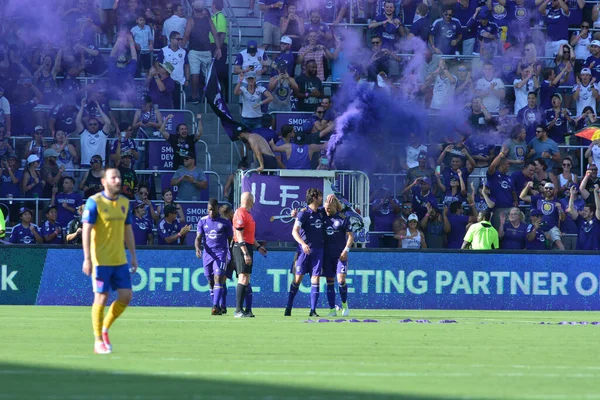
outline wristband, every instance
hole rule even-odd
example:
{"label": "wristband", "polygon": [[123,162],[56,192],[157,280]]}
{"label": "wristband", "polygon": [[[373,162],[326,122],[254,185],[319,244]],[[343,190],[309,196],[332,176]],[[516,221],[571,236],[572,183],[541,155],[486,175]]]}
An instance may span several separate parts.
{"label": "wristband", "polygon": [[346,252],[350,252],[350,248],[349,247],[345,247],[344,250]]}

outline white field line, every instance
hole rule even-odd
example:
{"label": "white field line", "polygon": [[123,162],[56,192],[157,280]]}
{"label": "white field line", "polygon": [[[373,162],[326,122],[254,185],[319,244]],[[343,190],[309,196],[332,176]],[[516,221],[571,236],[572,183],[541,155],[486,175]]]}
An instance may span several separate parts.
{"label": "white field line", "polygon": [[[29,400],[136,400],[172,400],[174,396],[146,395],[121,395],[117,394],[105,395],[83,394],[60,395],[44,394],[40,394]],[[243,398],[247,400],[273,400],[277,399],[288,400],[329,400],[333,398],[341,400],[361,400],[369,397],[369,394],[359,395],[350,395],[332,394],[328,396],[322,396],[316,395],[299,397],[293,395],[282,395],[278,393],[277,397],[268,395],[266,396],[254,396],[250,394],[244,394]],[[600,394],[593,393],[581,394],[576,397],[571,394],[555,394],[518,395],[519,400],[596,400],[600,399]],[[239,400],[241,396],[229,396],[206,393],[201,395],[186,396],[176,395],[178,400]],[[0,393],[0,400],[22,400],[22,396],[4,393]],[[481,397],[469,396],[457,396],[446,398],[449,400],[474,400],[481,399]],[[401,394],[378,394],[377,398],[383,399],[385,398],[396,399],[400,398]]]}

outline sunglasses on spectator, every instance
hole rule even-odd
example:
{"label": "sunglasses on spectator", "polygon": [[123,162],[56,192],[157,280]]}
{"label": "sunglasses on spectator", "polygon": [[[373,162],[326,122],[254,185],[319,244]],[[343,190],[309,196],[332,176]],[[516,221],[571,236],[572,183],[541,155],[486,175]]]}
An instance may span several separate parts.
{"label": "sunglasses on spectator", "polygon": [[542,133],[545,131],[541,130],[537,130],[534,132],[538,133]]}
{"label": "sunglasses on spectator", "polygon": [[593,172],[597,172],[599,170],[597,169],[589,169],[589,171]]}
{"label": "sunglasses on spectator", "polygon": [[461,72],[465,72],[468,70],[465,68],[458,68],[457,71]]}
{"label": "sunglasses on spectator", "polygon": [[581,28],[584,29],[588,29],[591,27],[588,25],[581,25]]}
{"label": "sunglasses on spectator", "polygon": [[562,165],[565,167],[570,167],[573,166],[569,163],[563,163]]}
{"label": "sunglasses on spectator", "polygon": [[325,112],[323,111],[316,111],[316,114],[322,114]]}
{"label": "sunglasses on spectator", "polygon": [[191,159],[191,157],[183,157],[184,162],[185,161]]}
{"label": "sunglasses on spectator", "polygon": [[103,161],[96,159],[91,159],[90,164],[100,163]]}

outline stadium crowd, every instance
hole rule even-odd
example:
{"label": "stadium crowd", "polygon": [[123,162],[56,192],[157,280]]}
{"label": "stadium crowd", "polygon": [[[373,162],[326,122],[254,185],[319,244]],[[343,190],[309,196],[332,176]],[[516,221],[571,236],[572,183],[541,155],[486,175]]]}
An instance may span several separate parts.
{"label": "stadium crowd", "polygon": [[[336,120],[345,110],[336,107],[341,85],[364,85],[401,97],[409,93],[427,120],[448,112],[460,115],[459,127],[431,123],[429,132],[400,132],[400,144],[381,151],[387,161],[371,175],[371,245],[377,247],[460,248],[467,229],[481,211],[493,210],[492,225],[498,230],[502,249],[599,249],[600,243],[598,212],[600,142],[577,138],[574,133],[596,122],[597,79],[600,75],[600,33],[592,30],[600,21],[598,5],[591,7],[583,1],[472,0],[420,2],[416,0],[259,1],[263,32],[262,43],[252,39],[238,54],[228,55],[228,23],[222,0],[173,2],[158,0],[65,0],[53,5],[51,14],[16,16],[10,2],[4,5],[0,30],[0,200],[8,207],[9,224],[14,225],[10,243],[76,243],[80,233],[78,211],[86,198],[101,190],[100,176],[105,166],[119,167],[123,181],[122,194],[130,199],[139,230],[139,244],[153,244],[155,224],[160,245],[181,242],[190,229],[172,195],[177,186],[177,200],[191,200],[208,185],[204,171],[196,165],[195,144],[204,133],[201,113],[197,115],[197,132],[180,123],[171,136],[164,127],[171,118],[167,110],[198,105],[212,61],[226,98],[230,73],[237,84],[231,90],[241,104],[241,122],[255,133],[243,137],[254,153],[254,166],[263,169],[271,158],[278,168],[305,169],[330,168],[324,143],[335,133]],[[170,187],[157,194],[151,178],[142,182],[135,170],[147,168],[147,155],[139,151],[135,139],[162,137],[173,147],[175,172]],[[276,126],[270,112],[310,112],[300,130],[288,125]],[[425,58],[416,75],[404,73],[418,51]],[[402,175],[404,183],[398,187],[377,179],[378,174]],[[127,120],[113,108],[136,108],[134,120]],[[47,217],[39,228],[31,221],[36,212]],[[358,31],[363,44],[352,43],[348,30]],[[143,81],[143,94],[136,88],[136,79]],[[252,1],[247,18],[256,18]],[[230,181],[223,196],[230,198]],[[14,142],[11,137],[30,137]],[[250,167],[243,160],[238,167]]]}

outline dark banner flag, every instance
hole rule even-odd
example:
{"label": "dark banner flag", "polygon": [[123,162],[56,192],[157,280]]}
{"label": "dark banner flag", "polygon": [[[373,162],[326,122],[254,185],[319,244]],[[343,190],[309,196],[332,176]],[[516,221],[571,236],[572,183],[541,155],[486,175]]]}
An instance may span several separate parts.
{"label": "dark banner flag", "polygon": [[214,65],[214,58],[209,71],[209,75],[206,81],[205,91],[204,93],[208,104],[216,115],[218,116],[225,131],[232,141],[237,140],[236,128],[243,126],[243,125],[233,120],[233,118],[222,96],[221,88]]}

